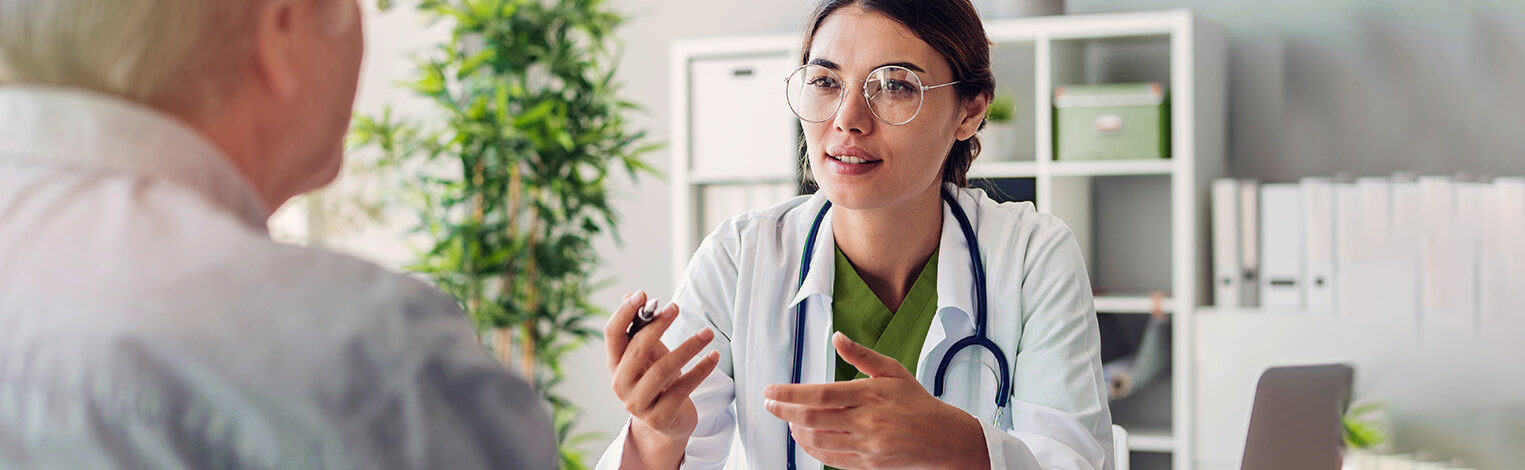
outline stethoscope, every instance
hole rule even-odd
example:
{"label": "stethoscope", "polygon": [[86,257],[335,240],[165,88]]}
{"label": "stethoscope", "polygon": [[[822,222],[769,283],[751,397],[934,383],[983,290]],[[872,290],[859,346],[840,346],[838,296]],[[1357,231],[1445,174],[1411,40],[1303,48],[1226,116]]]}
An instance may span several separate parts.
{"label": "stethoscope", "polygon": [[[1010,394],[1011,383],[1007,361],[1002,349],[987,337],[987,300],[985,271],[976,236],[965,212],[951,194],[943,190],[942,196],[960,226],[970,250],[976,295],[975,309],[976,313],[975,330],[973,334],[954,343],[942,358],[934,376],[934,397],[942,397],[948,368],[956,354],[965,348],[972,347],[984,348],[996,357],[999,369],[997,393],[995,399],[997,410],[1004,410]],[[803,343],[808,302],[802,301],[797,308],[794,338],[793,364],[791,384],[801,383]],[[807,237],[803,252],[797,289],[802,288],[812,259],[815,241],[822,223],[832,204],[828,199],[816,216]],[[795,470],[796,443],[786,425],[787,449],[787,469]]]}

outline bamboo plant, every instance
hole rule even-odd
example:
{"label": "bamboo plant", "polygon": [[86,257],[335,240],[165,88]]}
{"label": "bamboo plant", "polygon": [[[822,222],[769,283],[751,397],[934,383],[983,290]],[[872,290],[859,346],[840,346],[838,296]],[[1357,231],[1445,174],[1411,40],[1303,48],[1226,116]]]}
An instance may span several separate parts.
{"label": "bamboo plant", "polygon": [[[481,333],[482,341],[505,365],[523,374],[550,404],[564,468],[585,468],[582,457],[571,446],[580,440],[569,433],[579,411],[555,390],[564,377],[561,357],[598,332],[587,326],[591,317],[606,313],[588,297],[606,284],[591,278],[600,261],[592,245],[596,237],[617,227],[608,183],[612,172],[625,171],[633,179],[655,173],[640,157],[655,148],[625,117],[638,108],[621,97],[614,76],[618,53],[613,32],[623,19],[602,0],[416,0],[416,8],[430,19],[452,25],[449,41],[417,58],[417,78],[406,85],[433,105],[431,118],[414,121],[399,120],[388,111],[376,116],[357,116],[352,141],[378,150],[386,166],[407,175],[402,192],[417,210],[416,230],[428,240],[411,269],[426,276],[459,301]],[[393,2],[379,0],[383,10]]]}

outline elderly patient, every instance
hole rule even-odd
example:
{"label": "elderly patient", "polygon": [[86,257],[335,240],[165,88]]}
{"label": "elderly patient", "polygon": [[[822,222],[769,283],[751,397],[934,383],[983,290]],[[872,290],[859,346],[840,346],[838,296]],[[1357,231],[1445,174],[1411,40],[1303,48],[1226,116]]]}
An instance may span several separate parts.
{"label": "elderly patient", "polygon": [[284,201],[332,181],[341,165],[341,140],[348,126],[363,49],[359,10],[352,0],[0,0],[0,468],[553,468],[554,438],[545,412],[532,389],[500,368],[476,345],[471,328],[452,300],[424,284],[344,255],[273,243],[264,222]]}

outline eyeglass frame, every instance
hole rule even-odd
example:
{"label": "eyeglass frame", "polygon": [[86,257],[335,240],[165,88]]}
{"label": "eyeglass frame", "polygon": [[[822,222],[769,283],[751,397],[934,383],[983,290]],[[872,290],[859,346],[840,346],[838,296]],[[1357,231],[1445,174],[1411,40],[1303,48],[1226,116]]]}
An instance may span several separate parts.
{"label": "eyeglass frame", "polygon": [[[908,120],[897,123],[893,123],[881,117],[870,103],[871,98],[868,94],[866,85],[867,79],[857,79],[843,78],[835,71],[827,67],[817,64],[805,64],[796,68],[785,78],[786,88],[786,102],[788,101],[789,81],[802,70],[808,67],[819,67],[827,71],[843,82],[854,81],[861,82],[860,88],[866,105],[875,118],[889,125],[897,126],[906,124],[917,118],[925,102],[926,91],[962,83],[961,79],[937,85],[919,85],[921,97],[918,103],[917,109]],[[801,121],[817,124],[829,121],[837,115],[846,101],[845,97],[847,93],[845,89],[839,95],[839,103],[831,114],[819,121],[812,121],[799,115],[792,102],[788,103],[791,110]],[[899,65],[884,65],[870,71],[866,76],[871,76],[885,69],[902,69],[909,73],[921,84],[920,75],[913,70]]]}

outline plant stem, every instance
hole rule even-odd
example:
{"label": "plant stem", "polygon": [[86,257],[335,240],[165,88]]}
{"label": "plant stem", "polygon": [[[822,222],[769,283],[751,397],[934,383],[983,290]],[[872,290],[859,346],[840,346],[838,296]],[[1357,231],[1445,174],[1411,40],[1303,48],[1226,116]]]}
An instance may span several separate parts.
{"label": "plant stem", "polygon": [[510,328],[503,327],[492,329],[492,339],[497,360],[506,368],[513,363],[512,350],[512,338]]}
{"label": "plant stem", "polygon": [[535,384],[535,370],[536,358],[535,349],[537,341],[537,337],[534,320],[530,320],[525,322],[523,326],[524,334],[523,333],[522,356],[521,358],[524,375],[528,382]]}

